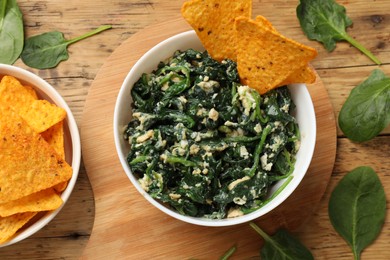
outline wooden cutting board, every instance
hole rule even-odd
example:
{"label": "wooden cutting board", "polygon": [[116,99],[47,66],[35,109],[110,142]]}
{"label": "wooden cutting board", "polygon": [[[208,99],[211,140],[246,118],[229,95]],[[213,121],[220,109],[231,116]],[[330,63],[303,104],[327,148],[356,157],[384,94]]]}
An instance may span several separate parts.
{"label": "wooden cutting board", "polygon": [[[159,211],[146,201],[131,184],[122,168],[116,153],[113,135],[113,117],[115,101],[121,85],[132,65],[148,50],[162,40],[191,29],[181,17],[151,26],[135,34],[116,49],[102,67],[91,86],[87,99],[81,126],[81,132],[83,157],[88,176],[93,189],[95,200],[95,220],[91,236],[83,255],[83,259],[191,259],[217,259],[232,246],[236,245],[238,249],[235,254],[239,259],[258,255],[262,240],[247,223],[236,226],[213,228],[193,225],[181,222]],[[307,174],[298,189],[278,208],[254,222],[270,233],[281,227],[291,230],[296,230],[312,215],[324,193],[332,172],[336,151],[336,126],[333,110],[326,89],[318,76],[317,81],[308,87],[314,103],[317,121],[317,141],[313,159]]]}

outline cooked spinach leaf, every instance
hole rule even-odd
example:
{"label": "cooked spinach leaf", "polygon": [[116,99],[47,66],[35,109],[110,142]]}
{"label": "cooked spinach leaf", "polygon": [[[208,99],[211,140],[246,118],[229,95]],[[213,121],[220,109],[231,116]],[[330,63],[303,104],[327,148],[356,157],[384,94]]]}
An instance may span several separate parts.
{"label": "cooked spinach leaf", "polygon": [[343,106],[339,114],[338,122],[341,129],[348,138],[354,141],[361,142],[369,140],[378,135],[383,129],[389,125],[390,121],[390,78],[385,75],[380,69],[375,69],[366,80],[352,90],[349,96]]}
{"label": "cooked spinach leaf", "polygon": [[358,49],[378,65],[382,63],[371,52],[346,33],[346,28],[352,25],[352,21],[346,14],[346,10],[344,6],[338,4],[333,0],[300,0],[300,3],[297,7],[296,12],[302,29],[309,39],[318,41],[323,43],[324,47],[329,51],[332,51],[336,46],[336,42],[339,41],[344,40],[348,42]]}
{"label": "cooked spinach leaf", "polygon": [[17,4],[16,0],[2,0],[0,4],[0,63],[9,64],[13,64],[19,57],[23,49],[24,43],[24,34],[23,19],[22,14]]}
{"label": "cooked spinach leaf", "polygon": [[28,38],[25,42],[25,46],[21,54],[22,61],[27,65],[34,68],[40,69],[44,69],[56,67],[60,62],[68,59],[69,55],[67,49],[67,47],[71,44],[96,34],[111,28],[111,25],[104,25],[90,32],[83,35],[70,40],[65,40],[63,34],[57,31],[49,32]]}
{"label": "cooked spinach leaf", "polygon": [[336,231],[347,241],[353,252],[355,259],[360,259],[360,255],[363,249],[373,242],[380,232],[384,223],[386,211],[386,199],[384,189],[376,173],[372,168],[365,166],[361,166],[353,170],[342,178],[331,194],[328,210],[331,222]]}
{"label": "cooked spinach leaf", "polygon": [[251,221],[250,225],[265,241],[264,245],[260,251],[261,259],[264,260],[270,259],[287,260],[310,260],[314,259],[310,251],[298,240],[290,234],[284,229],[280,229],[272,236],[270,236],[261,229],[255,224]]}
{"label": "cooked spinach leaf", "polygon": [[169,59],[160,63],[153,72],[143,74],[132,88],[131,95],[134,101],[132,111],[133,118],[129,123],[124,133],[125,139],[129,141],[130,149],[127,160],[132,171],[139,179],[140,184],[152,197],[170,205],[182,214],[199,217],[220,218],[242,215],[257,209],[269,201],[268,191],[275,181],[286,178],[288,183],[294,168],[295,158],[299,144],[299,129],[295,119],[291,114],[295,107],[287,87],[281,87],[261,96],[254,90],[240,84],[235,61],[216,62],[207,53],[191,50],[178,51]]}

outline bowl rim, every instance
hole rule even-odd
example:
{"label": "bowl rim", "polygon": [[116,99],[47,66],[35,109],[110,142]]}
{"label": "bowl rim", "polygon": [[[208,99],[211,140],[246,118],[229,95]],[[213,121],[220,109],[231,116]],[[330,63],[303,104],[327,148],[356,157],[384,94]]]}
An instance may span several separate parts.
{"label": "bowl rim", "polygon": [[18,232],[9,240],[1,244],[0,243],[0,248],[14,244],[27,238],[36,233],[54,219],[67,202],[73,190],[78,177],[81,161],[81,142],[78,127],[75,119],[71,110],[64,99],[54,87],[45,80],[32,72],[17,66],[0,63],[0,77],[7,75],[12,76],[31,85],[35,89],[37,89],[49,97],[47,100],[66,110],[67,115],[66,116],[64,125],[67,125],[71,142],[72,154],[69,162],[73,170],[71,179],[68,182],[66,189],[62,192],[60,196],[63,201],[62,205],[55,210],[47,212],[32,224]]}
{"label": "bowl rim", "polygon": [[[118,116],[121,109],[123,109],[121,99],[124,95],[128,95],[128,103],[130,103],[130,96],[128,92],[132,88],[131,83],[131,79],[136,80],[140,77],[134,78],[134,74],[136,74],[138,67],[164,46],[169,45],[179,40],[194,41],[200,42],[194,30],[190,30],[172,36],[160,42],[144,53],[132,66],[125,78],[121,86],[115,103],[113,123],[113,130],[114,138],[117,154],[123,169],[133,185],[140,194],[148,201],[163,212],[181,221],[197,225],[218,227],[235,225],[248,222],[263,216],[279,206],[284,201],[290,196],[299,185],[306,174],[312,159],[314,152],[316,137],[316,121],[314,107],[310,94],[305,84],[292,84],[288,86],[290,90],[301,91],[300,95],[307,101],[309,107],[306,111],[310,119],[314,119],[309,122],[311,131],[305,138],[309,138],[307,148],[304,156],[311,159],[304,160],[302,165],[300,165],[300,169],[303,173],[293,178],[287,186],[290,188],[285,190],[272,199],[272,205],[269,203],[258,209],[248,214],[234,218],[212,219],[182,215],[174,210],[163,205],[158,201],[154,199],[146,192],[142,188],[139,184],[137,179],[132,173],[122,153],[120,131],[121,131]],[[156,60],[152,67],[155,68],[160,60]],[[165,58],[172,57],[173,51]],[[295,176],[296,168],[292,174]],[[169,50],[169,47],[164,48]],[[283,182],[287,180],[284,178]]]}

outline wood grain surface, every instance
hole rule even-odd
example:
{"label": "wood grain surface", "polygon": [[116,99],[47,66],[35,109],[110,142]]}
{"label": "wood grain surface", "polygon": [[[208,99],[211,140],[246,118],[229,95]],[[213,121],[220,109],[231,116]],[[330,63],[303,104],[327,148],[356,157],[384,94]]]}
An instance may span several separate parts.
{"label": "wood grain surface", "polygon": [[[183,0],[125,0],[17,0],[23,14],[26,37],[54,30],[62,31],[67,39],[78,36],[103,24],[112,24],[112,29],[68,47],[70,58],[55,68],[47,70],[39,70],[28,68],[19,60],[15,65],[28,69],[45,79],[57,89],[68,103],[75,116],[77,122],[81,126],[85,103],[91,85],[102,66],[119,46],[136,33],[151,25],[157,24],[179,14]],[[361,144],[354,143],[345,138],[338,127],[337,132],[337,154],[332,174],[324,196],[311,217],[295,233],[312,252],[316,259],[353,259],[351,251],[347,245],[331,226],[327,213],[327,205],[330,193],[341,178],[348,172],[360,165],[368,165],[376,170],[384,186],[388,199],[390,192],[390,127],[387,127],[379,136],[368,142]],[[316,48],[319,54],[312,64],[318,73],[330,98],[336,120],[341,107],[352,88],[362,82],[376,66],[365,56],[345,42],[338,43],[336,49],[330,53],[325,50],[321,44],[308,40],[300,28],[295,12],[298,1],[286,0],[253,0],[253,16],[260,14],[266,16],[281,33],[298,41]],[[92,189],[85,167],[82,165],[75,189],[68,202],[56,218],[43,229],[24,241],[8,247],[0,249],[0,259],[79,259],[85,249],[92,231],[95,213],[95,203]],[[379,68],[390,77],[390,0],[336,0],[346,7],[348,16],[354,21],[353,26],[348,29],[348,33],[375,54],[383,63]],[[390,259],[390,218],[388,213],[382,232],[376,241],[363,251],[362,259]],[[225,247],[237,243],[239,252],[244,251],[249,247],[253,250],[260,248],[261,240],[256,236],[253,241],[236,241],[234,236]],[[156,238],[151,231],[149,243],[145,250],[153,246],[153,240],[170,238]],[[253,231],[245,225],[241,231],[248,234]],[[207,240],[200,240],[195,243],[208,244]],[[203,259],[213,259],[204,255]],[[230,234],[226,230],[222,235]],[[113,150],[112,155],[115,160],[115,154]],[[184,257],[190,259],[193,255]],[[130,254],[127,258],[133,259]]]}

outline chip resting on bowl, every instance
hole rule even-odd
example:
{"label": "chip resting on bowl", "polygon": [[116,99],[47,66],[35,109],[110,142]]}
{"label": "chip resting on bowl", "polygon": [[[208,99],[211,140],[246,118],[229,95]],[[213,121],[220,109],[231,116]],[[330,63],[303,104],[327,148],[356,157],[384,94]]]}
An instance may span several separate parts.
{"label": "chip resting on bowl", "polygon": [[237,41],[237,64],[238,70],[242,83],[255,89],[261,94],[263,94],[287,81],[290,76],[297,73],[313,59],[317,54],[316,50],[312,48],[299,43],[285,37],[273,30],[262,25],[262,23],[250,19],[246,17],[238,17],[235,22]]}
{"label": "chip resting on bowl", "polygon": [[184,3],[181,10],[182,15],[195,31],[205,48],[213,59],[220,61],[226,59],[236,60],[235,42],[234,23],[235,18],[239,16],[250,17],[252,10],[252,0],[192,0]]}
{"label": "chip resting on bowl", "polygon": [[[314,72],[311,68],[309,64],[307,64],[302,67],[293,73],[289,76],[281,83],[278,85],[281,86],[296,83],[305,83],[310,84],[315,82],[316,76]],[[266,28],[275,32],[275,33],[279,33],[272,25],[272,23],[267,19],[264,16],[258,15],[255,19],[260,25]]]}

